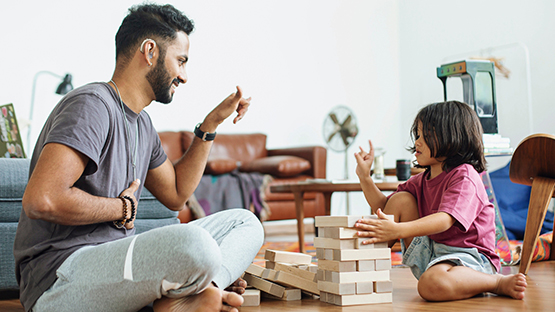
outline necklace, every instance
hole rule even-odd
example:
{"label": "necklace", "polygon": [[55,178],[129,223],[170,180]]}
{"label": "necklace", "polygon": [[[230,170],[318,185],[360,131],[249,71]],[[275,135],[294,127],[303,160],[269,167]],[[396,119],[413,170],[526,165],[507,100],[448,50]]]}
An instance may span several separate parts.
{"label": "necklace", "polygon": [[[118,94],[119,99],[124,119],[126,127],[125,126],[127,140],[127,144],[130,152],[131,153],[130,139],[131,133],[129,123],[127,116],[125,112],[124,106],[121,95],[119,89],[116,84],[113,80],[110,80],[111,84],[112,82]],[[129,155],[132,164],[133,170],[133,181],[137,180],[136,173],[136,159],[138,147],[138,119],[135,125],[136,127],[135,140],[135,144],[133,153]]]}

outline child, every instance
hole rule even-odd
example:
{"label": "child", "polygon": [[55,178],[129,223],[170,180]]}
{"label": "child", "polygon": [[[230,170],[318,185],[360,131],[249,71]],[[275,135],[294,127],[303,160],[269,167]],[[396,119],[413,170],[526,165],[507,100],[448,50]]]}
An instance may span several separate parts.
{"label": "child", "polygon": [[[482,139],[482,129],[479,119],[468,104],[451,101],[431,104],[420,110],[411,128],[411,136],[414,144],[410,150],[416,154],[417,167],[427,169],[400,185],[395,193],[387,197],[377,188],[370,176],[370,170],[374,156],[372,142],[368,153],[361,148],[359,153],[355,153],[357,164],[356,172],[360,180],[362,189],[373,213],[378,215],[379,219],[360,219],[356,225],[359,237],[368,237],[365,244],[401,239],[404,264],[410,267],[418,281],[418,291],[422,298],[431,301],[445,301],[469,298],[484,292],[491,292],[522,300],[527,285],[525,276],[521,273],[507,276],[496,274],[500,268],[499,258],[495,252],[495,213],[493,205],[489,201],[479,173],[485,170]],[[384,214],[394,215],[394,222],[387,219]]]}

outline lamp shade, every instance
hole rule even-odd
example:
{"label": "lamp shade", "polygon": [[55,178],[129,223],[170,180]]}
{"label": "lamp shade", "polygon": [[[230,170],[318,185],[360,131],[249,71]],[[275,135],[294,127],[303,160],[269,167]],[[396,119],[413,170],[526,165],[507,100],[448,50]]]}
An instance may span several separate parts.
{"label": "lamp shade", "polygon": [[70,74],[66,74],[62,81],[56,90],[55,94],[64,95],[73,90],[72,81],[72,75]]}

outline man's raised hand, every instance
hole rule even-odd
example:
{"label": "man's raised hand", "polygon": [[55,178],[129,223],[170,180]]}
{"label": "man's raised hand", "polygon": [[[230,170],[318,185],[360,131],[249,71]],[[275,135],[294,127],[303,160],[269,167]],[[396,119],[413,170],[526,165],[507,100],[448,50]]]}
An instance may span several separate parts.
{"label": "man's raised hand", "polygon": [[[246,99],[242,97],[243,95],[242,89],[237,85],[237,91],[231,94],[225,99],[215,108],[210,112],[203,123],[215,124],[216,126],[220,124],[232,114],[237,111],[237,116],[233,119],[233,123],[236,123],[244,117],[247,112],[250,105],[251,98],[250,97]],[[205,129],[208,131],[212,132],[216,129]]]}

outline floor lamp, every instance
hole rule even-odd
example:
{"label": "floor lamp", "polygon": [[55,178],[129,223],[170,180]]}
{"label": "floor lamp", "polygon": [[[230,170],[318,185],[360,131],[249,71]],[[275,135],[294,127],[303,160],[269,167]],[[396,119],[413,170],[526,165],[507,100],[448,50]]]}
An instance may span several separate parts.
{"label": "floor lamp", "polygon": [[48,71],[40,71],[35,74],[33,82],[31,102],[29,116],[29,123],[27,137],[27,154],[32,156],[32,152],[30,150],[31,129],[33,117],[36,86],[36,84],[39,76],[44,74],[48,74],[58,78],[63,79],[57,88],[55,92],[57,94],[64,95],[73,89],[72,82],[72,74],[67,74],[64,76],[58,75],[52,72]]}

